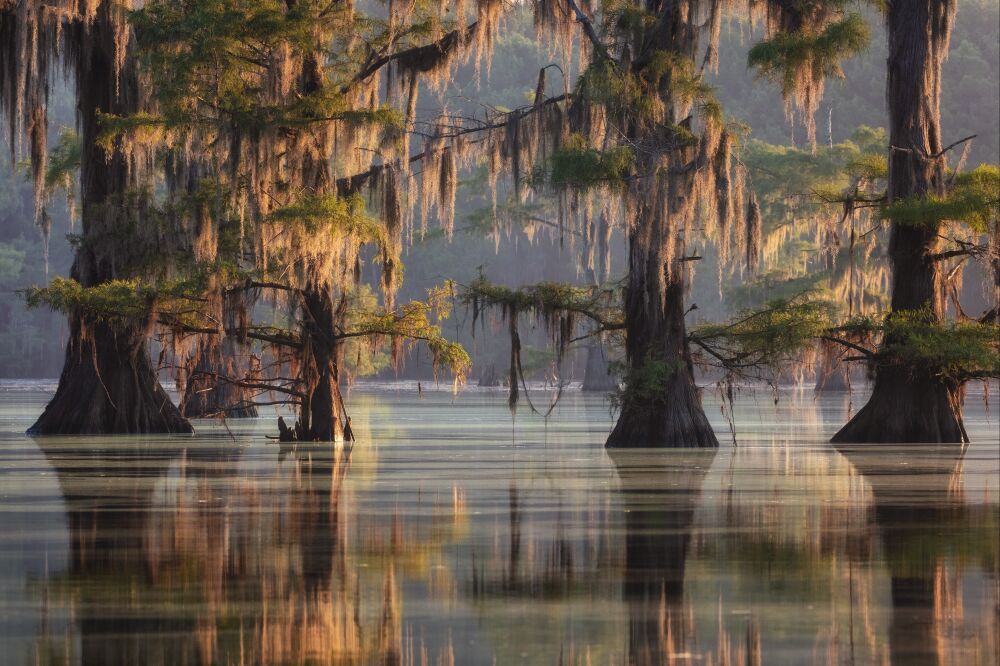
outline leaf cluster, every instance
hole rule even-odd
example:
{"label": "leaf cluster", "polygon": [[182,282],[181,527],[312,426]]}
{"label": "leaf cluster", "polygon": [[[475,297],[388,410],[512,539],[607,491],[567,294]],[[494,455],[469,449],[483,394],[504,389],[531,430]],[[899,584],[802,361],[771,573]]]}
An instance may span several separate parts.
{"label": "leaf cluster", "polygon": [[916,373],[925,373],[958,383],[973,379],[1000,376],[1000,325],[970,321],[938,323],[932,313],[925,309],[892,313],[882,316],[855,318],[838,329],[854,333],[873,333],[882,337],[882,345],[875,360],[879,364],[904,366]]}
{"label": "leaf cluster", "polygon": [[583,135],[574,133],[567,140],[550,158],[549,178],[552,185],[559,187],[571,187],[577,190],[584,191],[603,185],[614,185],[623,183],[634,162],[634,154],[628,146],[620,145],[602,151],[589,146],[587,140]]}
{"label": "leaf cluster", "polygon": [[690,341],[708,355],[707,362],[737,374],[764,368],[776,370],[797,358],[806,347],[825,334],[832,324],[833,306],[829,301],[818,299],[809,293],[788,299],[774,299],[758,309],[741,311],[732,322],[721,324],[706,324],[694,328],[689,335]]}
{"label": "leaf cluster", "polygon": [[806,28],[793,32],[779,32],[769,39],[757,43],[748,53],[748,66],[757,70],[759,75],[780,85],[783,94],[787,97],[794,95],[802,84],[801,73],[805,67],[814,79],[829,76],[843,77],[841,62],[863,50],[869,42],[870,32],[867,23],[859,14],[852,13],[840,20],[830,23],[817,32]]}
{"label": "leaf cluster", "polygon": [[955,175],[951,190],[944,196],[910,197],[894,201],[883,209],[883,217],[895,224],[914,226],[932,226],[947,222],[958,222],[977,232],[986,232],[991,221],[1000,217],[1000,168],[996,165],[982,165],[971,171]]}

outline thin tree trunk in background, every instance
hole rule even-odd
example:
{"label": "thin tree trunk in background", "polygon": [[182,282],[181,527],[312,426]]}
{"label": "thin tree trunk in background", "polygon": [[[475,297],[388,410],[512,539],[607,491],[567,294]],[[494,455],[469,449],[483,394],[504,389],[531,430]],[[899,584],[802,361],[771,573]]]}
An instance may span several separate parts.
{"label": "thin tree trunk in background", "polygon": [[181,405],[181,413],[190,418],[207,417],[222,415],[228,418],[253,418],[258,416],[257,408],[253,403],[255,391],[235,384],[233,380],[241,380],[252,371],[252,363],[250,345],[240,338],[239,332],[250,318],[259,294],[254,290],[238,289],[225,292],[222,297],[222,310],[219,314],[227,332],[219,341],[216,336],[205,336],[200,342],[193,370],[189,375]]}
{"label": "thin tree trunk in background", "polygon": [[[589,338],[586,347],[586,361],[584,379],[582,385],[582,391],[592,392],[611,393],[619,389],[619,385],[617,377],[611,373],[611,368],[603,336],[599,334]],[[606,247],[610,239],[610,226],[602,213],[597,234],[597,243],[600,250],[601,276],[606,277],[609,271],[609,255]],[[602,281],[595,266],[586,266],[585,271],[586,279],[594,289],[599,289]],[[588,239],[587,243],[593,243],[595,239]],[[592,253],[592,249],[585,248]]]}
{"label": "thin tree trunk in background", "polygon": [[[888,202],[944,193],[945,159],[941,153],[940,98],[941,65],[947,51],[954,8],[953,0],[921,0],[910,2],[890,2],[887,17],[889,50],[887,93],[890,122],[890,141]],[[867,404],[833,438],[833,442],[902,442],[925,443],[967,441],[962,419],[964,392],[962,386],[915,368],[880,363],[875,369],[874,390]],[[942,321],[944,309],[941,286],[942,276],[939,264],[933,258],[941,242],[938,225],[892,225],[889,250],[892,267],[891,313],[925,310],[938,322]],[[892,345],[894,340],[887,337],[882,346]]]}
{"label": "thin tree trunk in background", "polygon": [[586,345],[586,360],[585,373],[582,387],[582,391],[593,392],[610,393],[618,389],[618,381],[611,371],[605,346],[599,336],[598,336]]}
{"label": "thin tree trunk in background", "polygon": [[850,364],[843,360],[842,350],[836,344],[823,341],[820,347],[821,356],[816,369],[816,380],[814,389],[816,392],[847,391],[851,390]]}
{"label": "thin tree trunk in background", "polygon": [[[35,435],[60,434],[96,434],[187,433],[193,430],[158,383],[147,348],[148,322],[112,324],[95,321],[83,313],[70,314],[70,336],[57,392],[28,433]],[[125,20],[112,14],[119,10],[104,1],[90,24],[75,23],[70,29],[82,32],[72,40],[83,47],[73,56],[75,60],[81,142],[82,239],[70,275],[85,288],[131,276],[120,274],[122,264],[128,264],[130,258],[103,246],[106,239],[137,232],[129,224],[141,225],[145,220],[125,218],[135,211],[126,211],[124,202],[115,200],[137,186],[129,171],[128,157],[116,148],[110,155],[95,144],[99,129],[97,112],[127,115],[138,109],[136,73],[127,66],[118,77],[115,66],[115,21]]]}
{"label": "thin tree trunk in background", "polygon": [[232,337],[227,335],[216,345],[207,345],[200,348],[193,371],[188,379],[180,408],[183,415],[188,418],[202,418],[218,416],[229,418],[254,418],[259,415],[253,402],[254,391],[225,380],[240,380],[248,371],[248,363],[244,358],[248,353],[247,348]]}

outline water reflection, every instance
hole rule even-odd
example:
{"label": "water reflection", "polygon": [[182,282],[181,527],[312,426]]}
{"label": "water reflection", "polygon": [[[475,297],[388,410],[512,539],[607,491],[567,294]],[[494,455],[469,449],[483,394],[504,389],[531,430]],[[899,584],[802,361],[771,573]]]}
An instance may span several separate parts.
{"label": "water reflection", "polygon": [[0,434],[0,663],[152,664],[183,663],[577,664],[762,663],[942,664],[998,662],[998,453],[983,415],[969,417],[974,442],[967,451],[876,447],[833,450],[824,437],[845,416],[843,399],[814,401],[811,391],[778,403],[739,401],[740,442],[717,451],[604,451],[600,445],[610,423],[604,403],[570,395],[550,422],[518,420],[514,443],[501,398],[452,404],[450,395],[383,395],[352,399],[360,443],[352,451],[313,445],[281,448],[253,432],[198,438],[35,440]]}
{"label": "water reflection", "polygon": [[[402,650],[398,590],[392,565],[382,570],[378,599],[363,598],[362,585],[347,552],[341,493],[351,464],[351,451],[317,446],[284,451],[274,474],[231,478],[241,450],[175,449],[155,445],[86,452],[87,464],[81,464],[78,452],[41,445],[58,476],[68,518],[71,564],[62,580],[48,580],[49,592],[71,603],[78,628],[79,660],[85,664],[260,663],[300,663],[316,658],[354,661],[367,653],[380,655],[384,663],[400,663]],[[54,658],[68,643],[43,635],[37,654]],[[398,546],[395,531],[389,547]]]}
{"label": "water reflection", "polygon": [[[622,595],[627,605],[628,623],[628,640],[627,663],[639,666],[674,663],[698,657],[693,615],[684,595],[685,566],[692,536],[691,532],[695,509],[705,477],[716,455],[716,451],[657,452],[659,451],[608,451],[620,478],[622,506],[625,513],[625,564],[623,574]],[[759,663],[759,643],[754,643],[749,649],[758,659],[746,663]],[[744,654],[737,657],[738,663],[744,663]]]}
{"label": "water reflection", "polygon": [[[63,577],[45,581],[47,595],[70,600],[79,629],[80,657],[83,663],[124,663],[155,653],[162,660],[189,661],[186,649],[168,637],[187,634],[195,627],[183,618],[145,615],[128,600],[136,586],[151,584],[161,572],[157,562],[150,558],[148,527],[153,516],[157,485],[182,451],[168,448],[126,447],[116,449],[76,450],[43,439],[40,448],[56,472],[64,503],[69,535],[69,566]],[[64,641],[43,634],[39,639],[38,654],[69,659]],[[83,456],[92,456],[92,463],[85,468],[69,462]],[[144,634],[150,638],[142,644],[136,638]]]}
{"label": "water reflection", "polygon": [[905,449],[896,447],[842,446],[838,448],[871,486],[874,504],[870,520],[881,543],[883,560],[890,576],[891,617],[889,622],[888,639],[892,664],[917,664],[995,663],[1000,660],[998,629],[1000,614],[1000,565],[998,559],[1000,532],[995,505],[967,501],[963,476],[965,449],[927,446]]}

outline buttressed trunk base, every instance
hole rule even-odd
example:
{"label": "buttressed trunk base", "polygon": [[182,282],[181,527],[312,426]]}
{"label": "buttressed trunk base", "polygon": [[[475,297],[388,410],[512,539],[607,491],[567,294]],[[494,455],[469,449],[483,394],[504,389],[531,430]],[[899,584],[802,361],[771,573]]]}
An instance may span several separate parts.
{"label": "buttressed trunk base", "polygon": [[885,368],[878,373],[872,395],[867,404],[830,440],[835,443],[961,443],[969,441],[962,420],[963,387],[946,383],[936,378],[913,377],[904,368]]}
{"label": "buttressed trunk base", "polygon": [[615,427],[605,445],[609,448],[713,448],[718,446],[718,441],[704,411],[695,381],[687,342],[684,318],[683,283],[679,278],[670,281],[666,289],[666,298],[662,305],[654,302],[649,307],[635,287],[642,278],[634,271],[630,271],[630,286],[626,296],[627,318],[627,351],[630,371],[633,375],[652,359],[662,364],[666,371],[662,383],[658,382],[655,391],[646,390],[634,391],[627,385],[622,409]]}
{"label": "buttressed trunk base", "polygon": [[26,432],[30,435],[130,434],[193,433],[191,425],[180,413],[160,384],[153,370],[146,346],[147,334],[143,326],[129,325],[113,328],[106,324],[85,322],[73,316],[64,366],[56,393],[34,425]]}

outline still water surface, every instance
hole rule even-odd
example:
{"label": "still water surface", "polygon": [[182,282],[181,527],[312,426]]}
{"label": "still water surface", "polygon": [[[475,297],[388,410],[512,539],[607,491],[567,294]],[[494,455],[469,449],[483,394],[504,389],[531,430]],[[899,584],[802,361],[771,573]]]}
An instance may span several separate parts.
{"label": "still water surface", "polygon": [[[314,444],[286,450],[263,437],[276,431],[273,415],[251,422],[198,423],[199,437],[31,439],[21,434],[40,410],[48,394],[23,387],[0,393],[0,662],[14,664],[381,663],[404,664],[868,664],[995,664],[1000,662],[1000,450],[997,407],[972,394],[966,423],[974,442],[965,449],[864,447],[836,450],[825,441],[846,420],[851,401],[844,394],[815,398],[811,391],[783,391],[776,406],[766,391],[740,398],[736,407],[737,447],[727,440],[718,451],[634,451],[609,454],[601,447],[612,421],[602,398],[568,392],[548,422],[521,412],[513,424],[502,394],[356,390],[348,399],[358,440],[352,452]],[[719,433],[729,432],[716,401],[705,396]]]}

